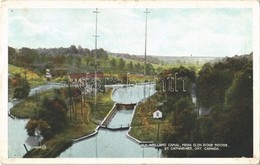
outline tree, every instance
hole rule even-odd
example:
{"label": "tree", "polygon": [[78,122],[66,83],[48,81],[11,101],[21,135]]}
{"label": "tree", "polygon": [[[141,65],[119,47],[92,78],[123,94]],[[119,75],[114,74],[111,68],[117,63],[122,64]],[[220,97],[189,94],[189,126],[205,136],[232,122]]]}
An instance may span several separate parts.
{"label": "tree", "polygon": [[225,113],[222,114],[222,119],[216,127],[215,136],[219,141],[227,143],[229,147],[224,153],[225,155],[234,156],[238,156],[253,157],[253,87],[253,81],[252,79],[253,75],[253,71],[252,62],[251,64],[246,65],[242,71],[236,75],[232,83],[232,84],[227,93],[225,105]]}
{"label": "tree", "polygon": [[77,56],[76,59],[76,66],[80,67],[82,62],[82,61],[81,57]]}
{"label": "tree", "polygon": [[13,97],[15,98],[22,99],[28,97],[30,90],[30,85],[28,81],[24,78],[20,78],[22,77],[19,75],[15,75],[15,77],[11,80],[11,84],[14,88],[14,90]]}
{"label": "tree", "polygon": [[84,54],[84,50],[79,44],[78,49],[78,53],[82,55]]}
{"label": "tree", "polygon": [[110,61],[110,67],[112,68],[116,68],[117,64],[115,58],[112,58]]}
{"label": "tree", "polygon": [[28,66],[27,67],[34,63],[38,58],[38,54],[35,50],[28,48],[24,47],[19,51],[20,57],[21,58],[19,58],[24,66]]}
{"label": "tree", "polygon": [[65,62],[65,56],[63,55],[57,55],[52,57],[52,61],[55,65],[56,66],[60,66],[64,64]]}
{"label": "tree", "polygon": [[157,75],[158,74],[159,74],[163,71],[163,67],[160,66],[156,68]]}
{"label": "tree", "polygon": [[78,50],[76,46],[75,45],[71,45],[71,47],[69,49],[69,53],[74,54],[78,54]]}
{"label": "tree", "polygon": [[16,57],[16,50],[13,48],[8,46],[8,63],[11,64],[15,64],[16,60],[14,59],[16,59],[15,55]]}
{"label": "tree", "polygon": [[129,71],[133,71],[134,69],[132,61],[130,61],[127,65],[128,72]]}
{"label": "tree", "polygon": [[143,71],[142,70],[142,68],[140,63],[136,63],[135,65],[134,63],[134,71],[137,72]]}
{"label": "tree", "polygon": [[241,56],[236,56],[231,58],[227,58],[220,62],[211,65],[209,64],[204,65],[204,66],[199,74],[199,78],[197,82],[198,91],[200,102],[203,106],[207,105],[212,109],[208,117],[199,118],[199,132],[201,140],[208,139],[209,142],[216,143],[224,143],[228,145],[228,148],[223,148],[219,151],[208,153],[207,156],[236,157],[253,157],[253,79],[252,81],[253,71],[252,53],[251,55]]}
{"label": "tree", "polygon": [[146,64],[146,74],[149,75],[153,75],[155,73],[155,69],[153,67],[151,63],[147,63],[149,64]]}
{"label": "tree", "polygon": [[[193,140],[193,135],[195,131],[196,125],[196,119],[197,115],[194,113],[193,109],[193,105],[190,98],[179,98],[175,103],[173,102],[172,102],[168,104],[173,104],[172,107],[167,106],[167,108],[171,108],[174,113],[167,113],[171,115],[171,123],[175,129],[171,133],[165,134],[163,136],[164,142],[167,143],[192,143],[194,139]],[[169,157],[189,157],[191,153],[188,151],[168,150],[162,152]]]}
{"label": "tree", "polygon": [[120,68],[120,70],[124,70],[125,66],[125,62],[126,63],[124,59],[122,58],[120,58],[118,64],[118,68]]}
{"label": "tree", "polygon": [[91,50],[91,55],[94,56],[96,55],[98,59],[102,59],[107,60],[108,56],[107,52],[103,49],[102,48],[95,50],[96,49]]}
{"label": "tree", "polygon": [[248,61],[247,57],[242,56],[240,57],[227,58],[222,61],[213,64],[207,63],[204,65],[199,73],[199,75],[197,83],[197,91],[198,101],[201,106],[209,108],[212,106],[221,105],[225,104],[224,103],[225,94],[228,89],[229,88],[236,73],[241,71],[241,70]]}
{"label": "tree", "polygon": [[45,97],[41,102],[40,106],[38,108],[38,115],[31,119],[29,121],[26,126],[27,131],[28,135],[34,135],[35,133],[36,128],[40,131],[45,140],[49,139],[57,133],[64,129],[68,122],[67,117],[67,113],[68,109],[67,105],[65,101],[61,95],[61,93],[56,90],[55,91],[54,97],[50,98]]}

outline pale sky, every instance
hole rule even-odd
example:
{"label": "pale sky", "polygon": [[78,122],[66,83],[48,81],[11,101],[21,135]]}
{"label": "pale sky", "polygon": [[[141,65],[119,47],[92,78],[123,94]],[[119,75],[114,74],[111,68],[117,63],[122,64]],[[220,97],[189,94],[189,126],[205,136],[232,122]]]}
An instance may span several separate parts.
{"label": "pale sky", "polygon": [[[218,8],[214,9],[198,8],[150,8],[148,16],[147,45],[147,55],[176,56],[212,56],[232,56],[236,54],[243,54],[252,52],[252,31],[253,26],[252,9],[240,8]],[[10,9],[8,13],[8,45],[17,48],[25,47],[34,48],[39,48],[70,47],[70,45],[82,46],[84,48],[94,49],[95,19],[94,9],[89,8],[85,9]],[[101,8],[98,17],[98,47],[112,52],[125,53],[140,55],[144,54],[145,15],[144,13],[145,9],[137,8],[111,9]]]}

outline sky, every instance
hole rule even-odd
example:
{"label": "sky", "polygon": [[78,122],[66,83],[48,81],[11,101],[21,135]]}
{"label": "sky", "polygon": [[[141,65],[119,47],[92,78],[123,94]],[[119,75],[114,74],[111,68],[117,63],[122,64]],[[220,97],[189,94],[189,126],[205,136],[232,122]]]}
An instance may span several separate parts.
{"label": "sky", "polygon": [[[252,52],[253,30],[253,26],[252,9],[248,8],[150,8],[147,17],[147,55],[168,56],[230,56],[243,54]],[[15,8],[8,11],[8,45],[17,48],[27,47],[32,48],[50,48],[69,47],[72,45],[80,46],[84,48],[95,49],[95,39],[93,36],[95,33],[95,24],[96,16],[93,12],[95,8],[83,8],[73,9],[69,8],[57,9],[19,9]],[[99,8],[97,28],[98,36],[97,48],[102,48],[108,51],[118,53],[126,53],[138,55],[144,55],[145,39],[145,9],[141,8]]]}

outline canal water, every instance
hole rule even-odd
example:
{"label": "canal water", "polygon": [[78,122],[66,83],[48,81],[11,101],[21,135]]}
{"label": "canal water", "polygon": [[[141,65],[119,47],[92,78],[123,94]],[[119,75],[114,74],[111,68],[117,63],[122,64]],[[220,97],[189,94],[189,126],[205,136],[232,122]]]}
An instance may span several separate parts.
{"label": "canal water", "polygon": [[[144,148],[135,142],[129,139],[126,135],[128,130],[122,130],[112,131],[104,128],[100,128],[97,134],[90,138],[75,143],[68,149],[62,153],[59,157],[66,158],[72,158],[70,157],[77,158],[130,158],[137,157],[141,158],[143,157],[147,158],[151,157],[153,158],[160,157],[161,151],[154,148]],[[112,127],[116,127],[120,125],[126,125],[130,124],[132,118],[133,110],[118,110],[114,117],[108,126]]]}
{"label": "canal water", "polygon": [[26,151],[23,145],[24,144],[26,144],[29,150],[30,148],[31,147],[27,144],[26,143],[26,141],[28,137],[27,133],[25,129],[25,125],[27,124],[28,120],[29,119],[23,120],[13,119],[9,117],[8,118],[8,153],[8,157],[13,158],[21,158],[26,152]]}
{"label": "canal water", "polygon": [[[148,158],[154,158],[161,157],[161,150],[153,148],[144,148],[140,145],[129,138],[127,135],[128,130],[121,130],[113,131],[101,127],[96,135],[81,141],[74,143],[72,146],[62,153],[61,153],[59,157],[66,158],[71,158],[69,157],[78,158],[139,158],[143,157]],[[116,103],[125,103],[123,104],[132,103],[136,103],[141,101],[145,97],[147,98],[155,93],[155,84],[144,85],[137,85],[125,88],[120,88],[114,91],[112,98]],[[108,125],[109,128],[117,128],[126,126],[131,124],[132,119],[134,110],[128,110],[124,109],[122,110],[118,110]],[[145,88],[145,93],[143,92]]]}
{"label": "canal water", "polygon": [[118,110],[116,114],[113,118],[109,123],[107,127],[110,128],[114,128],[125,127],[130,126],[131,121],[133,112],[133,110],[128,110],[124,109],[122,110]]}
{"label": "canal water", "polygon": [[[8,117],[8,157],[13,158],[21,158],[26,152],[24,145],[26,146],[28,150],[37,145],[38,145],[38,141],[35,137],[31,136],[28,136],[25,127],[29,119],[14,119],[10,117]],[[18,103],[17,101],[13,103],[11,102],[8,103],[8,109],[10,110],[14,105]]]}
{"label": "canal water", "polygon": [[[100,128],[96,135],[81,141],[74,143],[72,146],[62,153],[61,153],[59,157],[66,158],[123,158],[144,157],[148,158],[151,157],[155,158],[161,156],[161,151],[154,148],[143,148],[142,146],[128,138],[127,135],[128,130],[123,130],[113,131],[106,129]],[[15,119],[8,117],[8,158],[16,158],[14,157],[22,158],[26,151],[23,145],[24,143],[29,150],[37,144],[37,140],[33,137],[28,136],[25,127],[28,121],[28,119],[23,120]],[[145,85],[136,85],[126,88],[122,88],[115,90],[112,96],[113,101],[117,103],[138,103],[143,99],[149,97],[155,93],[155,84],[147,84]],[[119,110],[115,115],[107,127],[115,128],[122,125],[123,127],[131,124],[131,122],[134,110]],[[50,89],[54,86],[51,85],[45,85],[31,90],[30,95],[36,94],[36,90],[39,92]],[[18,102],[13,101],[8,103],[8,111]]]}
{"label": "canal water", "polygon": [[115,90],[112,96],[112,100],[117,103],[124,104],[128,104],[137,103],[144,99],[145,98],[147,98],[151,96],[156,92],[155,87],[155,83],[149,83],[145,84],[138,84],[131,86],[126,87]]}

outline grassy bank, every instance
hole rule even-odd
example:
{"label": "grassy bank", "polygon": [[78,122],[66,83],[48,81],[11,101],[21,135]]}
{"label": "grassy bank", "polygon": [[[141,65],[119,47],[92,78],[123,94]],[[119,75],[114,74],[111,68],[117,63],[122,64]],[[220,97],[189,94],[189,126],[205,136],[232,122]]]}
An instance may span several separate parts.
{"label": "grassy bank", "polygon": [[157,94],[148,99],[144,102],[140,103],[137,107],[131,125],[131,129],[129,133],[132,136],[137,139],[141,141],[148,141],[161,142],[163,141],[162,137],[164,137],[162,135],[168,132],[172,132],[174,130],[169,122],[170,119],[166,116],[162,116],[164,117],[160,119],[154,119],[153,116],[153,112],[157,110],[159,102],[158,101]]}
{"label": "grassy bank", "polygon": [[[10,113],[14,116],[21,119],[30,118],[36,115],[36,109],[38,105],[39,103],[40,105],[40,100],[42,100],[44,96],[49,97],[53,94],[53,92],[52,90],[48,90],[48,91],[43,92],[39,94],[38,95],[36,100],[36,95],[35,95],[28,97],[20,102],[12,108],[10,109]],[[37,103],[36,105],[36,101],[37,99]]]}
{"label": "grassy bank", "polygon": [[91,97],[88,102],[89,105],[91,110],[90,117],[91,120],[96,123],[101,123],[101,122],[105,117],[111,109],[113,107],[114,103],[111,98],[111,94],[112,90],[111,89],[104,93],[98,93],[97,97],[97,101],[95,105],[95,100],[94,96],[93,98]]}
{"label": "grassy bank", "polygon": [[[45,141],[41,144],[46,146],[45,150],[36,148],[29,151],[24,157],[32,158],[33,157],[57,157],[59,154],[72,145],[72,139],[80,138],[80,137],[88,135],[94,132],[98,122],[103,120],[103,119],[111,109],[114,103],[111,99],[111,89],[105,93],[98,93],[97,98],[96,111],[94,104],[95,99],[88,95],[85,99],[85,105],[83,99],[75,104],[75,111],[70,115],[69,111],[67,115],[68,116],[69,122],[67,126],[64,130],[57,134],[49,140]],[[10,111],[15,116],[19,118],[23,117],[24,118],[29,118],[36,114],[34,110],[36,106],[34,103],[35,96],[31,96],[33,97],[28,98],[21,102]],[[40,93],[38,97],[42,98],[47,95],[51,96],[53,91],[47,91],[49,92]]]}
{"label": "grassy bank", "polygon": [[21,76],[25,76],[26,73],[26,77],[31,87],[32,88],[40,85],[45,84],[45,78],[42,76],[38,74],[33,71],[19,67],[9,64],[8,67],[8,72],[11,76],[16,74],[20,74]]}

